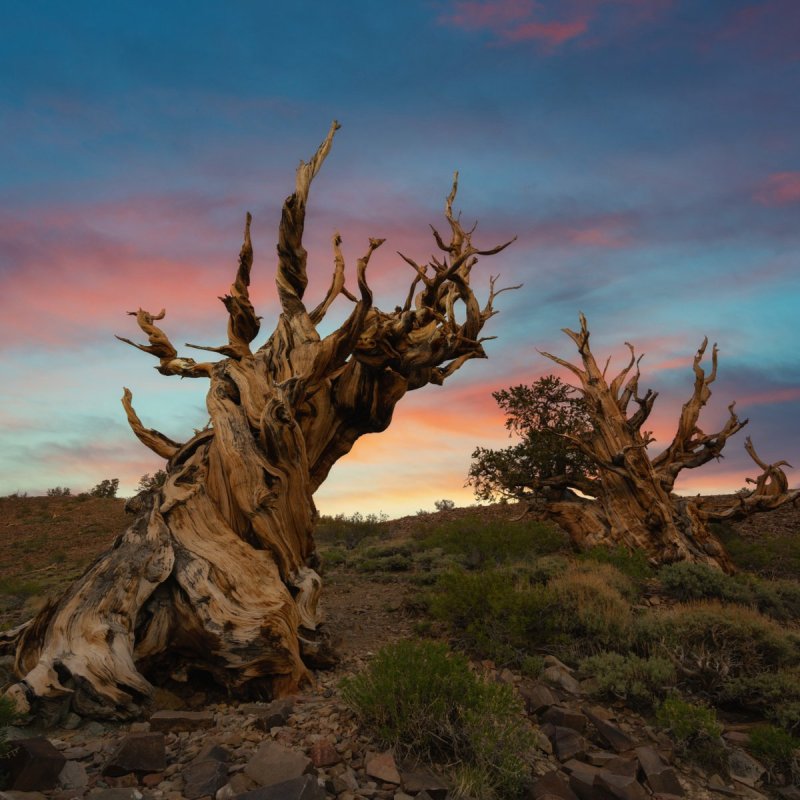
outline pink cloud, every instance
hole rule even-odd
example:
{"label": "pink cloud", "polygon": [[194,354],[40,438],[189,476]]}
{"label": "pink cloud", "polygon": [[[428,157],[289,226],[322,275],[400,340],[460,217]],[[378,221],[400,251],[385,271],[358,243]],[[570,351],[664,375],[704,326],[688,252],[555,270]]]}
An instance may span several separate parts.
{"label": "pink cloud", "polygon": [[[602,13],[607,11],[612,14],[610,29],[621,31],[649,22],[671,4],[671,0],[564,0],[550,4],[537,0],[453,0],[448,6],[448,10],[440,15],[438,21],[442,24],[468,31],[484,31],[491,34],[495,44],[510,44],[528,41],[538,42],[551,50],[587,34]],[[554,17],[551,8],[558,9],[558,16]],[[599,44],[596,39],[589,44]]]}
{"label": "pink cloud", "polygon": [[574,245],[584,247],[611,249],[623,248],[632,245],[634,240],[631,230],[635,223],[634,217],[630,214],[618,213],[591,215],[569,219],[558,219],[539,223],[529,227],[520,238],[524,242],[531,240],[534,245],[543,246],[557,246]]}
{"label": "pink cloud", "polygon": [[766,206],[782,206],[800,203],[800,171],[785,171],[771,174],[753,195],[755,201]]}

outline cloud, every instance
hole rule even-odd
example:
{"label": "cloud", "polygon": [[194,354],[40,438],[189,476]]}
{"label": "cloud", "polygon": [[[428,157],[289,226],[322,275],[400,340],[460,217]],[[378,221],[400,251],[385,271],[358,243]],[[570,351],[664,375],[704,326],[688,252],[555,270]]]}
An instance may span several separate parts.
{"label": "cloud", "polygon": [[753,199],[761,205],[773,207],[791,205],[800,203],[800,171],[785,171],[772,174],[766,179],[753,195]]}
{"label": "cloud", "polygon": [[[452,0],[438,18],[440,24],[472,32],[484,32],[490,35],[494,44],[507,45],[523,42],[537,42],[549,53],[569,42],[581,38],[589,45],[602,44],[611,35],[618,35],[653,19],[672,3],[668,0],[571,0],[556,3],[539,0]],[[604,23],[602,33],[595,29],[595,23]],[[591,40],[585,35],[592,33]]]}

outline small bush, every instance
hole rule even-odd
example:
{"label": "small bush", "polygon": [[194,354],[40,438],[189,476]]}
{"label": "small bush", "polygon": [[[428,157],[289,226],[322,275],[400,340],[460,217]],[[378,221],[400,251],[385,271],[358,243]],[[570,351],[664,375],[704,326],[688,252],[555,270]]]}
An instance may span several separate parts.
{"label": "small bush", "polygon": [[533,521],[517,522],[498,520],[486,522],[476,518],[466,518],[461,520],[444,523],[427,530],[419,545],[424,549],[439,548],[446,553],[459,555],[464,565],[472,569],[514,561],[531,559],[538,555],[554,553],[566,546],[566,536],[559,530],[543,523]]}
{"label": "small bush", "polygon": [[759,573],[764,576],[772,578],[779,577],[800,578],[800,537],[795,536],[787,537],[762,536],[755,539],[741,536],[732,525],[724,523],[714,523],[710,526],[713,533],[720,539],[737,567],[743,570]]}
{"label": "small bush", "polygon": [[89,493],[91,497],[108,498],[115,498],[119,485],[119,481],[118,477],[113,479],[105,479],[91,489]]}
{"label": "small bush", "polygon": [[794,667],[751,675],[739,676],[725,682],[720,693],[720,700],[727,702],[734,702],[748,710],[757,712],[769,720],[790,731],[800,732],[800,668]]}
{"label": "small bush", "polygon": [[770,777],[774,777],[775,773],[780,773],[789,781],[797,781],[800,777],[800,763],[798,759],[797,752],[800,747],[800,740],[783,730],[771,725],[759,725],[751,730],[749,737],[749,748],[753,755],[760,759],[767,768]]}
{"label": "small bush", "polygon": [[691,761],[706,767],[716,769],[727,769],[727,752],[720,738],[723,729],[716,719],[716,712],[710,708],[690,703],[676,697],[669,697],[659,706],[656,716],[657,724],[668,732],[676,743],[679,754]]}
{"label": "small bush", "polygon": [[321,517],[315,529],[314,535],[317,542],[343,546],[350,550],[354,549],[368,538],[377,538],[381,531],[381,525],[389,518],[382,514],[378,515],[370,514],[365,516],[358,513],[348,516],[340,513],[334,517],[326,516]]}
{"label": "small bush", "polygon": [[524,658],[540,647],[553,641],[557,633],[553,623],[556,611],[556,596],[546,587],[531,583],[506,568],[479,572],[455,571],[442,575],[429,602],[430,613],[437,619],[445,623],[456,640],[469,651],[505,665],[519,665]]}
{"label": "small bush", "polygon": [[364,558],[356,562],[355,567],[358,572],[396,572],[407,571],[412,568],[413,563],[410,557],[402,554],[392,554],[387,556],[371,558]]}
{"label": "small bush", "polygon": [[441,512],[453,510],[455,507],[455,502],[451,500],[447,499],[442,499],[434,502],[434,506],[437,511]]}
{"label": "small bush", "polygon": [[664,655],[681,666],[683,675],[693,689],[719,694],[727,681],[740,677],[769,672],[794,663],[800,654],[800,643],[797,636],[769,618],[750,608],[705,600],[678,605],[670,609],[644,615],[635,624],[638,646],[647,654]]}
{"label": "small bush", "polygon": [[136,490],[139,492],[156,490],[165,484],[167,478],[167,474],[165,470],[159,469],[151,476],[148,472],[141,476]]}
{"label": "small bush", "polygon": [[556,599],[553,623],[558,630],[569,636],[573,649],[580,653],[593,652],[604,649],[627,650],[630,646],[633,617],[629,603],[614,584],[617,580],[624,582],[625,577],[608,564],[603,570],[586,570],[583,565],[578,565],[550,582],[547,587]]}
{"label": "small bush", "polygon": [[601,563],[609,564],[631,579],[639,586],[654,575],[654,571],[644,551],[640,550],[630,550],[622,546],[610,548],[608,547],[596,546],[581,554],[580,558]]}
{"label": "small bush", "polygon": [[705,564],[686,562],[679,562],[662,567],[657,576],[665,592],[670,596],[680,601],[715,599],[729,603],[750,604],[754,598],[747,587],[721,571]]}
{"label": "small bush", "polygon": [[597,694],[601,696],[625,700],[628,705],[638,708],[648,708],[653,706],[676,684],[677,678],[676,671],[672,663],[665,659],[657,657],[644,659],[631,654],[624,655],[612,652],[604,652],[583,660],[580,664],[580,670],[591,675],[597,680]]}
{"label": "small bush", "polygon": [[403,641],[382,649],[364,672],[342,682],[342,697],[374,732],[384,746],[393,746],[404,755],[431,759],[440,763],[461,765],[455,777],[460,786],[483,798],[517,796],[525,786],[530,774],[529,757],[533,742],[532,733],[510,686],[485,682],[472,673],[465,657],[448,652],[446,646],[431,642]]}
{"label": "small bush", "polygon": [[47,489],[46,494],[49,497],[67,497],[71,495],[71,490],[67,487],[57,487],[59,486]]}

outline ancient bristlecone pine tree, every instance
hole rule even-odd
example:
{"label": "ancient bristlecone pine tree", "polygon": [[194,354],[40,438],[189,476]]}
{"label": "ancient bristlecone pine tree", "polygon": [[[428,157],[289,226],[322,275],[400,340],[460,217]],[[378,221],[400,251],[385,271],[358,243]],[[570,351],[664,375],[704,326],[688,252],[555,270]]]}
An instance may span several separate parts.
{"label": "ancient bristlecone pine tree", "polygon": [[[483,308],[470,287],[470,273],[479,256],[496,254],[508,244],[479,251],[453,211],[456,181],[445,203],[449,242],[433,230],[441,256],[424,266],[403,255],[416,274],[402,305],[387,313],[376,308],[365,276],[370,256],[384,241],[373,238],[356,268],[357,289],[347,290],[340,235],[333,235],[333,280],[323,300],[310,310],[305,304],[307,255],[302,242],[309,187],[329,151],[338,125],[334,124],[313,158],[297,169],[295,192],[284,202],[278,235],[277,289],[282,311],[273,332],[260,348],[250,348],[261,327],[248,295],[253,255],[248,214],[235,282],[222,300],[229,314],[227,345],[203,348],[226,357],[211,363],[181,357],[159,324],[166,313],[131,312],[150,344],[128,343],[157,358],[162,375],[209,379],[207,399],[210,425],[181,444],[144,425],[135,413],[128,388],[122,401],[133,432],[146,446],[167,460],[165,485],[134,498],[135,523],[64,594],[29,623],[3,636],[7,648],[15,647],[18,682],[8,692],[22,709],[40,699],[70,694],[77,713],[120,718],[134,714],[153,688],[144,676],[205,674],[234,692],[267,697],[292,693],[306,681],[322,646],[317,605],[320,589],[312,534],[316,513],[312,497],[338,459],[348,453],[359,436],[388,428],[394,407],[407,391],[442,383],[469,359],[485,357],[480,332],[493,312],[494,280]],[[317,328],[340,294],[353,305],[348,318],[338,329],[323,338]]]}
{"label": "ancient bristlecone pine tree", "polygon": [[[586,319],[580,315],[580,331],[563,330],[576,344],[582,364],[578,366],[548,353],[542,353],[577,377],[587,424],[581,434],[562,434],[582,455],[589,468],[514,487],[516,496],[529,502],[532,513],[555,520],[568,532],[574,545],[580,549],[601,545],[642,549],[655,565],[682,560],[706,563],[731,573],[734,568],[729,556],[710,529],[709,522],[739,520],[757,512],[768,511],[800,498],[800,490],[790,491],[782,466],[789,466],[784,460],[770,465],[761,460],[747,437],[745,449],[762,471],[750,493],[741,492],[727,500],[700,497],[679,497],[671,492],[682,470],[696,468],[720,457],[728,439],[749,422],[738,418],[731,402],[728,419],[720,431],[708,435],[698,425],[700,413],[710,397],[717,370],[717,347],[712,348],[710,373],[701,366],[708,346],[705,339],[693,359],[694,385],[692,395],[683,406],[674,438],[665,450],[653,458],[646,448],[653,440],[650,433],[642,430],[658,394],[650,390],[639,396],[639,362],[632,345],[626,343],[631,355],[628,364],[613,379],[607,380],[608,361],[601,370],[590,348]],[[482,461],[472,469],[473,480],[498,482],[487,468],[492,451],[485,451]],[[571,491],[576,488],[588,498]],[[629,413],[631,401],[637,406]]]}

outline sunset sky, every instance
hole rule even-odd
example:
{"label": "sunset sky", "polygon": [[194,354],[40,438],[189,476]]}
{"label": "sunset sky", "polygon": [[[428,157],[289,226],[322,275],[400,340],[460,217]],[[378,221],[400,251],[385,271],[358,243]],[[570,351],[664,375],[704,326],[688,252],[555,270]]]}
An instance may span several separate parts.
{"label": "sunset sky", "polygon": [[717,431],[732,399],[751,424],[727,446],[724,461],[683,475],[682,492],[737,490],[757,471],[742,448],[747,433],[764,460],[800,463],[800,361],[796,332],[800,313],[800,2],[796,0],[479,0],[150,2],[33,2],[4,2],[0,22],[0,494],[65,486],[82,492],[105,478],[120,477],[122,495],[132,494],[140,476],[163,465],[130,432],[119,399],[128,385],[141,420],[181,442],[206,423],[205,383],[157,375],[152,358],[115,340],[114,334],[142,340],[128,310],[167,308],[163,327],[185,356],[181,343],[222,344],[227,314],[218,299],[233,279],[246,210],[252,212],[255,255],[252,292],[265,340],[278,314],[273,282],[279,205],[292,190],[296,163],[312,154],[335,117],[343,126],[311,193],[306,233],[312,306],[325,294],[331,271],[330,235],[339,229],[351,267],[372,235],[389,240],[369,264],[378,307],[402,303],[412,276],[396,250],[424,263],[435,249],[428,224],[439,225],[454,169],[460,172],[459,208],[465,221],[480,220],[474,241],[485,247],[518,235],[511,249],[476,266],[474,281],[483,299],[490,272],[524,288],[498,297],[499,314],[486,325],[488,361],[471,361],[441,387],[430,386],[403,398],[388,432],[361,439],[315,496],[321,513],[412,513],[442,498],[474,502],[464,482],[473,448],[509,444],[491,392],[554,371],[537,349],[574,359],[573,345],[559,330],[587,314],[596,356],[623,363],[626,339],[644,354],[641,384],[661,392],[652,420],[658,448],[668,445],[680,407],[692,390],[691,358],[705,334],[720,347],[719,376],[701,426]]}

